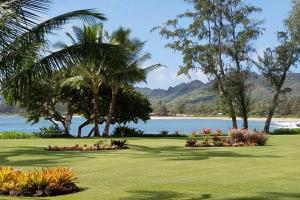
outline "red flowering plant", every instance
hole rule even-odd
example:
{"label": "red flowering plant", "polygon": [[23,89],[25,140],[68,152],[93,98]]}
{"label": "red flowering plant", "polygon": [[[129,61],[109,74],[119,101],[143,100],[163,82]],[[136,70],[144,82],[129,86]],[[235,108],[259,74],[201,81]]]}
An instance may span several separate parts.
{"label": "red flowering plant", "polygon": [[207,128],[203,129],[203,135],[205,135],[206,136],[211,134],[211,129]]}

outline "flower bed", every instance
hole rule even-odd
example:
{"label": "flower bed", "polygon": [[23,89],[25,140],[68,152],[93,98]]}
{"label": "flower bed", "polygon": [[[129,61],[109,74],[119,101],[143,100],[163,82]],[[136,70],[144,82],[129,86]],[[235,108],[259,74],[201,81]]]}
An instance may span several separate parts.
{"label": "flower bed", "polygon": [[33,197],[48,196],[55,196],[68,194],[80,191],[79,189],[73,181],[75,180],[74,173],[70,168],[64,167],[47,168],[40,170],[23,171],[15,169],[11,167],[0,167],[0,195],[19,196],[29,196]]}
{"label": "flower bed", "polygon": [[214,134],[210,129],[204,129],[200,139],[193,134],[194,137],[187,139],[185,147],[230,147],[251,146],[264,146],[266,143],[268,139],[268,135],[266,133],[262,132],[243,130],[234,129],[230,130],[230,132],[228,136],[223,136],[221,132],[222,131],[217,130]]}
{"label": "flower bed", "polygon": [[111,140],[110,144],[106,144],[105,142],[101,140],[91,146],[89,146],[86,144],[85,144],[82,146],[81,146],[77,144],[75,146],[69,147],[63,147],[53,146],[49,145],[47,149],[46,147],[46,150],[51,151],[94,151],[109,150],[124,149],[128,149],[128,144],[126,139],[124,140]]}

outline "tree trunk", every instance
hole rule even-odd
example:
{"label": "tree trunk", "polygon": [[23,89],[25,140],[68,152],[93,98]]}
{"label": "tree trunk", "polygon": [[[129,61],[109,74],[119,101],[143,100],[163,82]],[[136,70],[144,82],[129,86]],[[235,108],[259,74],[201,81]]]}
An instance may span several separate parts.
{"label": "tree trunk", "polygon": [[64,134],[70,135],[68,134],[70,134],[71,124],[73,114],[69,113],[65,116]]}
{"label": "tree trunk", "polygon": [[100,121],[99,116],[99,106],[98,89],[95,89],[94,92],[94,116],[95,114],[94,119],[94,137],[100,137],[99,124]]}
{"label": "tree trunk", "polygon": [[87,120],[78,127],[78,133],[77,137],[80,138],[81,136],[82,128],[88,125],[92,120],[89,119]]}
{"label": "tree trunk", "polygon": [[274,114],[277,106],[279,95],[281,93],[277,92],[276,93],[273,98],[272,103],[272,105],[270,106],[267,118],[265,122],[264,131],[267,133],[269,133],[270,129],[270,125]]}
{"label": "tree trunk", "polygon": [[244,117],[243,120],[243,127],[244,129],[248,129],[248,117]]}
{"label": "tree trunk", "polygon": [[95,131],[95,127],[93,127],[90,132],[89,131],[88,137],[91,137],[92,133]]}
{"label": "tree trunk", "polygon": [[112,98],[110,104],[109,112],[107,118],[105,128],[103,134],[104,137],[108,137],[109,135],[110,124],[112,119],[115,108],[116,99],[118,91],[118,88],[116,87],[112,87]]}
{"label": "tree trunk", "polygon": [[232,129],[238,129],[236,114],[234,108],[233,103],[230,97],[228,99],[228,103],[230,111],[230,115],[232,120]]}

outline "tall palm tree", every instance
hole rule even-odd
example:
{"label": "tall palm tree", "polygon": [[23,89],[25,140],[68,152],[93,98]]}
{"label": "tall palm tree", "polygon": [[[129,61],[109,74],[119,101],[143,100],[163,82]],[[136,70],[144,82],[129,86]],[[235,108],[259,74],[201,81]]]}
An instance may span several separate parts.
{"label": "tall palm tree", "polygon": [[63,50],[70,50],[79,46],[84,46],[83,50],[80,55],[80,59],[75,68],[74,67],[74,72],[76,75],[71,79],[79,81],[80,80],[86,82],[91,88],[93,94],[94,110],[94,136],[98,137],[100,136],[99,127],[100,120],[99,107],[99,93],[100,88],[109,76],[112,66],[117,67],[121,65],[125,65],[125,57],[128,56],[124,53],[124,49],[116,45],[104,43],[103,38],[103,26],[100,24],[95,25],[85,25],[82,27],[73,26],[73,34],[69,33],[66,33],[67,37],[71,40],[73,46],[69,46],[64,43],[59,43],[55,45],[59,47]]}
{"label": "tall palm tree", "polygon": [[50,74],[52,69],[66,66],[73,61],[71,54],[79,55],[78,53],[79,49],[75,52],[71,52],[63,51],[53,54],[46,51],[48,41],[46,35],[55,30],[61,29],[64,25],[72,20],[82,20],[87,23],[95,23],[99,20],[105,20],[105,17],[101,14],[92,10],[79,10],[62,14],[53,18],[43,21],[41,15],[47,13],[52,3],[52,0],[1,0],[0,5],[0,79],[1,83],[0,88],[4,87],[3,82],[13,78],[15,87],[17,89],[27,86],[31,77],[43,74]]}
{"label": "tall palm tree", "polygon": [[115,31],[110,35],[106,34],[110,43],[115,45],[119,45],[126,49],[126,53],[128,53],[127,59],[125,65],[117,67],[112,67],[109,76],[108,82],[111,88],[111,99],[109,111],[106,121],[105,127],[104,129],[103,136],[108,136],[109,134],[110,125],[112,120],[115,107],[116,98],[120,88],[125,85],[130,84],[132,85],[138,82],[142,81],[146,82],[146,78],[148,73],[153,70],[163,65],[158,64],[153,65],[143,68],[143,64],[152,56],[148,53],[141,53],[144,46],[144,42],[142,42],[136,39],[131,39],[130,35],[132,30],[121,27]]}

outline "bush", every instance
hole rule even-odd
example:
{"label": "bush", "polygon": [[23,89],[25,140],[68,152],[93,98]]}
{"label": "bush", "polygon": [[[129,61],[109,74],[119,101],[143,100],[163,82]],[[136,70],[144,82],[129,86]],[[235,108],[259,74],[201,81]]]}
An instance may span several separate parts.
{"label": "bush", "polygon": [[59,128],[54,126],[49,126],[51,127],[44,127],[40,129],[40,132],[34,133],[35,136],[43,138],[69,138],[74,136],[68,134],[64,134],[62,129]]}
{"label": "bush", "polygon": [[260,132],[256,131],[252,132],[248,130],[244,129],[241,130],[237,129],[232,129],[229,134],[229,137],[227,141],[228,141],[231,146],[238,146],[251,145],[255,145],[264,146],[266,143],[268,139],[268,135],[263,132]]}
{"label": "bush", "polygon": [[247,130],[232,129],[229,134],[229,136],[222,136],[222,135],[221,131],[216,131],[214,135],[208,134],[203,134],[202,140],[199,142],[194,138],[188,139],[185,146],[188,147],[214,147],[231,146],[235,147],[242,146],[264,146],[266,143],[268,139],[268,135],[263,132],[259,132],[255,131],[252,132]]}
{"label": "bush", "polygon": [[59,167],[43,169],[39,171],[38,170],[26,171],[22,171],[9,167],[0,167],[0,195],[25,196],[54,196],[67,194],[72,193],[79,191],[79,189],[73,182],[75,178],[74,173],[70,168],[64,167]]}
{"label": "bush", "polygon": [[169,132],[168,130],[163,130],[160,132],[160,136],[168,136]]}
{"label": "bush", "polygon": [[194,138],[190,138],[186,140],[186,145],[184,146],[189,147],[199,147],[199,142],[198,144],[197,139]]}
{"label": "bush", "polygon": [[300,128],[288,129],[280,128],[282,129],[277,129],[272,132],[271,134],[274,135],[293,135],[300,134]]}
{"label": "bush", "polygon": [[127,143],[128,144],[126,139],[124,140],[111,140],[111,146],[115,146],[119,148],[122,148],[127,147]]}
{"label": "bush", "polygon": [[36,136],[34,134],[30,133],[25,133],[13,131],[7,131],[3,132],[0,132],[0,139],[29,139],[36,138]]}
{"label": "bush", "polygon": [[112,135],[112,136],[117,137],[139,137],[143,136],[144,132],[140,130],[138,130],[135,128],[131,128],[127,126],[119,126],[117,127],[116,127]]}

